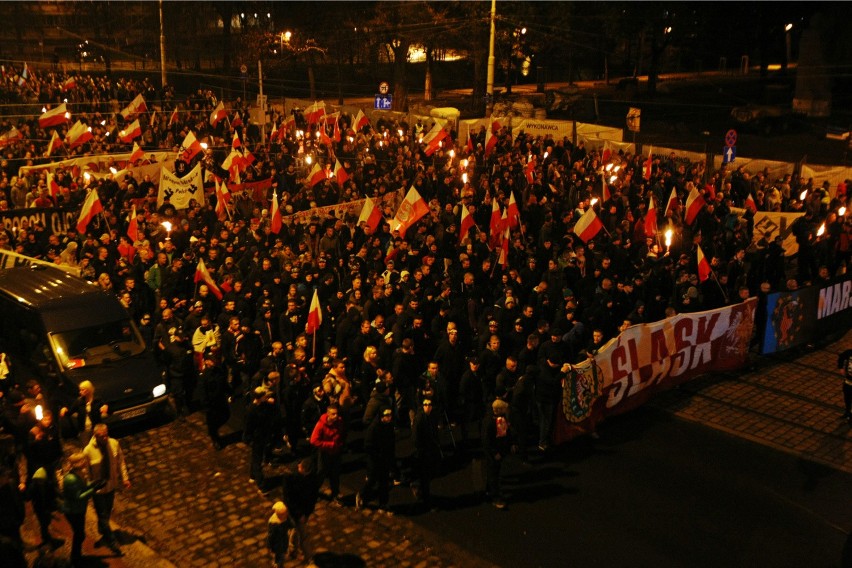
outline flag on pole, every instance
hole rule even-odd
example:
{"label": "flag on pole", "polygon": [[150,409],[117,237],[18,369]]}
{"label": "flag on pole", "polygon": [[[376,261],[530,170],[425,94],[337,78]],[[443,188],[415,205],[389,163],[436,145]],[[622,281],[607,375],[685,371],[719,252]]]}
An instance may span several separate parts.
{"label": "flag on pole", "polygon": [[315,102],[306,109],[304,115],[308,125],[318,124],[325,114],[325,106],[324,101]]}
{"label": "flag on pole", "polygon": [[[336,142],[340,142],[342,138],[341,131],[339,125],[339,118],[336,118],[333,125],[333,132],[332,139]],[[339,113],[335,113],[335,114],[339,116]]]}
{"label": "flag on pole", "polygon": [[335,166],[333,172],[339,186],[342,188],[346,181],[350,180],[350,175],[345,169],[339,160],[335,160]]}
{"label": "flag on pole", "polygon": [[10,130],[0,136],[0,148],[4,147],[9,144],[23,139],[23,135],[14,125]]}
{"label": "flag on pole", "polygon": [[176,107],[171,114],[168,122],[167,126],[170,127],[175,123],[177,122],[179,117],[178,108]]}
{"label": "flag on pole", "polygon": [[313,187],[319,183],[327,179],[326,171],[320,166],[319,162],[315,162],[308,176],[307,181],[309,187]]}
{"label": "flag on pole", "polygon": [[698,273],[700,282],[706,281],[710,276],[712,272],[710,264],[707,260],[699,244],[697,247]]}
{"label": "flag on pole", "polygon": [[103,211],[103,208],[98,196],[96,189],[92,189],[86,198],[82,207],[80,215],[76,226],[78,234],[85,234],[87,226],[95,216]]}
{"label": "flag on pole", "polygon": [[413,185],[409,190],[399,207],[395,216],[392,226],[392,230],[398,230],[401,237],[405,237],[405,232],[421,218],[427,214],[429,210],[425,201]]}
{"label": "flag on pole", "polygon": [[179,149],[180,157],[183,161],[189,162],[196,155],[202,150],[200,143],[196,138],[193,132],[191,130],[186,136]]}
{"label": "flag on pole", "polygon": [[231,122],[231,127],[236,128],[243,125],[243,122],[241,118],[241,113],[237,111],[234,118]]}
{"label": "flag on pole", "polygon": [[277,127],[277,124],[273,122],[272,131],[270,132],[269,141],[271,143],[276,141],[278,137],[279,133],[279,131]]}
{"label": "flag on pole", "polygon": [[382,219],[382,212],[380,208],[376,206],[372,198],[368,196],[366,198],[358,219],[358,226],[360,226],[361,222],[365,222],[370,227],[371,232],[375,232]]}
{"label": "flag on pole", "polygon": [[62,146],[62,141],[59,137],[56,130],[54,130],[45,152],[45,156],[49,157],[56,148]]}
{"label": "flag on pole", "polygon": [[[282,129],[284,129],[288,132],[295,131],[296,127],[296,121],[295,116],[291,114],[290,116],[285,119],[282,123]],[[285,134],[285,132],[280,132],[279,136],[283,141]]]}
{"label": "flag on pole", "polygon": [[23,87],[29,79],[30,75],[27,63],[25,62],[21,73],[18,79],[17,84],[19,87]]}
{"label": "flag on pole", "polygon": [[315,287],[311,302],[305,330],[306,334],[313,335],[318,331],[322,323],[322,313],[318,297],[317,289]]}
{"label": "flag on pole", "polygon": [[528,161],[524,168],[524,173],[528,184],[531,185],[534,181],[534,174],[536,166],[536,156],[531,156]]}
{"label": "flag on pole", "polygon": [[677,189],[673,187],[668,201],[665,208],[664,213],[664,217],[669,217],[669,212],[674,210],[677,205],[678,201],[676,190]]}
{"label": "flag on pole", "polygon": [[611,198],[611,193],[608,184],[606,180],[606,172],[602,176],[602,185],[601,204],[608,202]]}
{"label": "flag on pole", "polygon": [[507,222],[502,235],[502,238],[500,248],[500,254],[498,258],[498,262],[505,270],[508,266],[508,256],[510,239],[509,238],[510,233],[510,229]]}
{"label": "flag on pole", "polygon": [[224,182],[220,183],[217,178],[215,185],[216,197],[217,201],[215,210],[218,219],[222,220],[229,215],[227,207],[230,200],[230,194],[225,183]]}
{"label": "flag on pole", "polygon": [[320,124],[319,127],[319,143],[324,145],[331,149],[332,149],[333,145],[331,138],[327,135],[326,130],[324,125]]}
{"label": "flag on pole", "polygon": [[369,120],[360,108],[353,122],[353,127],[356,132],[360,132],[365,126],[369,125]]}
{"label": "flag on pole", "polygon": [[750,192],[744,202],[744,207],[749,210],[753,213],[757,212],[756,202],[754,200]]}
{"label": "flag on pole", "polygon": [[442,128],[437,122],[430,132],[424,137],[422,142],[426,145],[424,152],[427,156],[431,156],[439,147],[442,140],[448,136],[448,132]]}
{"label": "flag on pole", "polygon": [[493,133],[491,128],[486,130],[485,145],[485,149],[484,154],[487,158],[495,149],[497,144],[498,139]]}
{"label": "flag on pole", "polygon": [[236,150],[240,148],[242,146],[238,133],[235,131],[233,135],[232,142],[232,150]]}
{"label": "flag on pole", "polygon": [[647,180],[651,180],[653,162],[652,153],[653,147],[650,147],[648,157],[644,163],[643,172],[643,177]]}
{"label": "flag on pole", "polygon": [[149,124],[149,126],[153,127],[157,121],[157,110],[154,110],[151,114]]}
{"label": "flag on pole", "polygon": [[221,290],[212,277],[202,259],[199,260],[194,277],[194,283],[204,282],[217,299],[222,300],[223,294]]}
{"label": "flag on pole", "polygon": [[270,227],[271,232],[277,235],[281,230],[283,222],[278,203],[277,193],[274,189],[273,193],[271,206]]}
{"label": "flag on pole", "polygon": [[703,208],[705,204],[705,200],[699,191],[694,186],[687,199],[686,208],[685,221],[687,225],[691,225],[695,220],[697,216]]}
{"label": "flag on pole", "polygon": [[148,110],[144,98],[140,92],[131,102],[131,103],[120,112],[121,116],[127,121],[131,116],[145,112]]}
{"label": "flag on pole", "polygon": [[76,88],[76,78],[73,76],[66,78],[61,87],[63,92],[66,92],[75,88]]}
{"label": "flag on pole", "polygon": [[66,137],[69,149],[73,149],[76,147],[80,146],[93,138],[92,129],[78,120],[67,133]]}
{"label": "flag on pole", "polygon": [[224,106],[223,101],[219,101],[218,105],[215,108],[212,112],[209,119],[209,123],[214,127],[222,120],[227,116],[227,113]]}
{"label": "flag on pole", "polygon": [[646,237],[654,237],[657,233],[657,210],[655,200],[652,193],[649,197],[649,206],[644,221]]}
{"label": "flag on pole", "polygon": [[602,151],[601,162],[603,164],[607,164],[611,160],[612,156],[612,150],[608,141],[604,141],[604,146]]}
{"label": "flag on pole", "polygon": [[475,150],[473,143],[473,137],[469,133],[466,144],[466,148],[469,154],[472,154]]}
{"label": "flag on pole", "polygon": [[465,204],[462,204],[461,219],[460,223],[459,236],[459,244],[462,244],[465,238],[467,237],[470,230],[475,224],[473,216],[469,212]]}
{"label": "flag on pole", "polygon": [[489,247],[493,250],[499,246],[503,230],[502,222],[503,216],[497,199],[496,197],[492,199],[492,209],[489,226]]}
{"label": "flag on pole", "polygon": [[57,195],[62,191],[59,185],[55,180],[55,176],[52,172],[48,171],[47,175],[46,184],[48,188],[50,196],[55,199]]}
{"label": "flag on pole", "polygon": [[142,148],[138,145],[139,144],[135,142],[129,159],[130,163],[136,163],[144,157],[144,152]]}
{"label": "flag on pole", "polygon": [[574,227],[574,233],[578,235],[583,241],[585,243],[594,238],[603,227],[602,223],[595,213],[593,208],[589,207],[576,223]]}
{"label": "flag on pole", "polygon": [[138,240],[139,238],[138,224],[136,211],[136,207],[137,206],[133,205],[129,220],[127,232],[128,237],[132,243]]}
{"label": "flag on pole", "polygon": [[39,127],[43,129],[64,124],[69,120],[71,115],[67,111],[66,104],[64,103],[44,112],[39,118]]}
{"label": "flag on pole", "polygon": [[510,190],[510,196],[508,205],[507,210],[508,224],[511,229],[517,229],[520,225],[520,212],[514,196],[514,192]]}
{"label": "flag on pole", "polygon": [[138,137],[142,135],[141,126],[137,118],[133,123],[128,126],[123,130],[119,132],[119,139],[124,143],[129,143]]}

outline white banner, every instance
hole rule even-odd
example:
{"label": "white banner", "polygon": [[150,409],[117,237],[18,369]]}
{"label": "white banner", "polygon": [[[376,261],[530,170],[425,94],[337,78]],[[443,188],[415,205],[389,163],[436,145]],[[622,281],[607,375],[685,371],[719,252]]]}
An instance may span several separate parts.
{"label": "white banner", "polygon": [[837,186],[846,180],[852,179],[852,169],[844,166],[808,165],[802,165],[801,170],[801,175],[806,181],[812,178],[814,188],[822,187],[824,181],[829,181],[830,185],[829,193],[832,198],[836,197],[837,193]]}
{"label": "white banner", "polygon": [[513,118],[512,125],[512,129],[513,137],[516,137],[520,131],[524,131],[527,135],[536,137],[540,136],[544,137],[549,136],[555,141],[565,138],[571,139],[572,135],[572,122],[553,120],[524,118],[519,120]]}
{"label": "white banner", "polygon": [[[98,172],[109,173],[109,168],[124,169],[132,153],[121,153],[119,154],[106,154],[94,156],[85,156],[32,166],[24,166],[19,169],[19,175],[24,176],[37,171],[48,170],[54,173],[57,169],[72,170],[76,167],[80,173],[87,171],[93,174]],[[142,165],[149,164],[172,165],[177,156],[175,152],[159,152],[146,152],[138,164]]]}
{"label": "white banner", "polygon": [[[767,244],[773,241],[777,235],[781,235],[783,239],[783,245],[785,256],[792,256],[798,252],[798,245],[796,241],[795,236],[792,232],[792,226],[795,220],[802,216],[804,213],[788,213],[768,212],[758,211],[754,216],[754,220],[753,243],[757,243],[764,238]],[[745,213],[745,208],[732,207],[731,211],[741,216]]]}
{"label": "white banner", "polygon": [[175,175],[164,168],[161,173],[157,203],[158,207],[162,205],[166,197],[170,198],[170,203],[178,210],[184,209],[188,207],[192,199],[201,204],[205,204],[205,199],[202,180],[202,172],[200,162],[194,169],[183,178],[179,178]]}

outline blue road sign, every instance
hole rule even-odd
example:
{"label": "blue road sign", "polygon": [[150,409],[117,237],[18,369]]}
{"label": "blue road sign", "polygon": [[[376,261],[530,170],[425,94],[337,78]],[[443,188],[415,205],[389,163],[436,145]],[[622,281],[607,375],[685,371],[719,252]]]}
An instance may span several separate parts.
{"label": "blue road sign", "polygon": [[393,98],[391,94],[375,94],[375,100],[374,109],[379,110],[392,110],[392,102]]}
{"label": "blue road sign", "polygon": [[722,164],[728,164],[734,162],[736,155],[736,146],[726,146],[722,152]]}

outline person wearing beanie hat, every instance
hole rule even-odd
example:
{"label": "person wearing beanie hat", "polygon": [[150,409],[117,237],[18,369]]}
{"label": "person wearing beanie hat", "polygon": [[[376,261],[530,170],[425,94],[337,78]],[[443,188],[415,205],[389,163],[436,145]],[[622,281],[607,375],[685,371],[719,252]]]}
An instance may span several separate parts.
{"label": "person wearing beanie hat", "polygon": [[490,499],[495,507],[499,509],[506,509],[506,503],[501,491],[500,475],[505,458],[513,451],[512,435],[507,415],[509,407],[508,403],[498,398],[492,402],[490,415],[486,417],[483,427],[482,438],[486,469],[486,497]]}
{"label": "person wearing beanie hat", "polygon": [[273,512],[267,523],[267,544],[274,557],[274,567],[281,568],[284,566],[285,556],[291,556],[295,549],[291,549],[290,544],[292,541],[291,533],[295,530],[295,524],[289,513],[287,506],[281,501],[277,501],[272,508]]}

